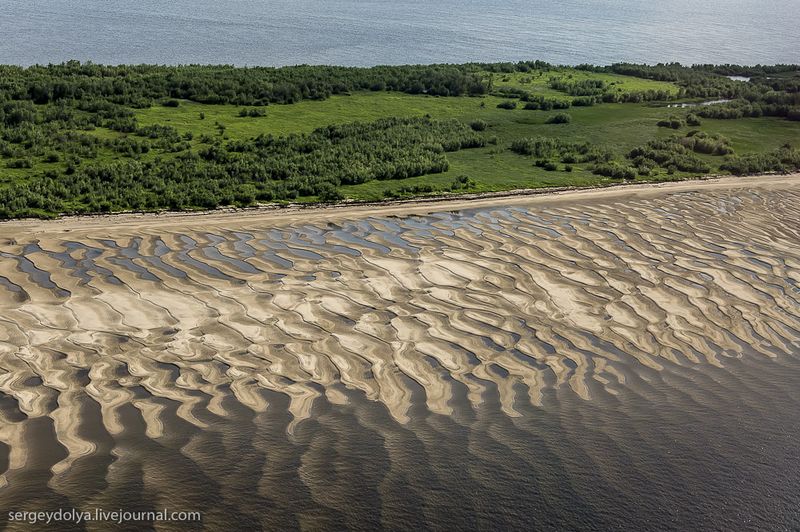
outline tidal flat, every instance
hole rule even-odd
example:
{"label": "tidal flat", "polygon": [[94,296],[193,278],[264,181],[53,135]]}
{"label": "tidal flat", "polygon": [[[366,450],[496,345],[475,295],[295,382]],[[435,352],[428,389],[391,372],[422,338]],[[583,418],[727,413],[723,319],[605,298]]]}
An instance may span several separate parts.
{"label": "tidal flat", "polygon": [[[56,508],[202,511],[204,526],[279,529],[559,529],[796,529],[800,524],[800,449],[800,175],[741,178],[442,203],[196,215],[126,215],[94,219],[0,223],[0,508],[32,511]],[[186,529],[186,523],[155,523],[156,529]]]}

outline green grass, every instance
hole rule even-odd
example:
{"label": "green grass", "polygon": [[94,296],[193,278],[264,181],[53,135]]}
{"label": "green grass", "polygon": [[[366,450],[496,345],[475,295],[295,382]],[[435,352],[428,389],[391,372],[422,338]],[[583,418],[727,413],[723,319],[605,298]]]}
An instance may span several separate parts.
{"label": "green grass", "polygon": [[[477,119],[485,120],[490,126],[487,132],[504,142],[523,136],[543,135],[574,138],[598,143],[630,147],[650,138],[670,135],[675,131],[655,126],[658,120],[682,112],[648,104],[604,104],[591,107],[573,107],[566,111],[527,111],[522,109],[506,110],[495,108],[504,99],[491,96],[447,98],[376,92],[368,92],[345,96],[335,96],[323,101],[304,101],[297,104],[267,107],[267,116],[259,118],[241,118],[237,116],[239,107],[223,105],[207,105],[184,101],[179,108],[154,107],[136,112],[141,125],[168,124],[183,132],[192,131],[196,138],[201,134],[219,136],[214,122],[225,123],[227,138],[247,138],[262,134],[285,135],[293,133],[306,133],[330,124],[372,120],[389,116],[420,116],[428,114],[435,118],[455,118],[467,122]],[[783,142],[797,140],[800,124],[780,119],[760,118],[735,120],[705,120],[697,129],[726,135],[732,139],[735,148],[745,151],[757,151],[778,146]],[[557,112],[568,112],[574,120],[569,124],[545,124],[546,119]],[[93,134],[104,136],[120,134],[97,128]],[[205,113],[205,121],[198,117],[201,112]]]}
{"label": "green grass", "polygon": [[[731,120],[705,120],[699,128],[683,128],[678,131],[656,127],[657,120],[676,114],[676,110],[647,104],[604,104],[591,107],[573,107],[566,111],[572,116],[571,124],[546,124],[546,119],[557,111],[502,110],[495,106],[505,99],[492,96],[445,98],[378,92],[368,92],[335,97],[323,101],[305,101],[294,105],[270,106],[264,118],[239,118],[239,107],[206,105],[183,101],[178,108],[155,107],[139,111],[137,115],[141,125],[161,123],[172,125],[182,132],[189,131],[199,134],[219,135],[214,122],[225,123],[227,138],[246,138],[262,134],[284,135],[294,133],[305,133],[329,124],[373,120],[387,116],[414,116],[428,114],[435,118],[454,118],[468,122],[479,118],[490,124],[485,134],[498,138],[498,145],[479,149],[464,150],[449,154],[450,169],[447,173],[417,177],[399,181],[376,181],[341,188],[349,199],[376,200],[384,197],[384,191],[423,184],[445,187],[458,175],[467,175],[476,182],[475,192],[544,187],[593,185],[611,182],[608,178],[593,175],[582,164],[574,165],[573,172],[549,172],[534,166],[532,160],[510,152],[507,147],[512,140],[522,137],[547,136],[570,138],[607,146],[620,155],[648,140],[696,129],[729,137],[737,153],[767,151],[800,138],[800,124],[774,118]],[[663,173],[653,179],[673,179],[688,176],[684,174],[669,176]],[[720,158],[703,157],[712,162]],[[205,114],[204,121],[199,118],[201,112]]]}
{"label": "green grass", "polygon": [[[285,135],[293,133],[306,133],[331,124],[359,121],[370,121],[389,116],[421,116],[427,114],[440,118],[455,118],[464,120],[489,116],[489,112],[503,99],[490,96],[484,97],[434,97],[382,92],[365,92],[347,96],[334,96],[322,101],[305,100],[291,105],[274,105],[266,108],[267,116],[256,118],[242,118],[237,115],[241,107],[225,105],[209,105],[183,101],[179,108],[155,107],[137,111],[137,119],[142,126],[157,124],[171,125],[181,132],[192,131],[196,136],[201,134],[218,135],[217,122],[226,125],[226,134],[231,138],[247,138],[262,134]],[[201,113],[205,114],[205,119],[200,118]],[[482,102],[487,109],[481,109]]]}

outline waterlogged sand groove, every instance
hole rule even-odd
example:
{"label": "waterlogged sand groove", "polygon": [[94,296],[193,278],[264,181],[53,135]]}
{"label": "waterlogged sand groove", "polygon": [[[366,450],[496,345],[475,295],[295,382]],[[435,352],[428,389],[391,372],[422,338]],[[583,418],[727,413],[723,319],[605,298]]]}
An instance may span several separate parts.
{"label": "waterlogged sand groove", "polygon": [[[459,420],[492,404],[501,418],[529,418],[555,404],[607,403],[628,392],[647,397],[653,381],[687,372],[724,370],[731,361],[771,365],[800,354],[800,178],[786,176],[500,199],[480,203],[400,206],[409,216],[378,208],[330,211],[183,217],[126,217],[87,221],[23,222],[0,225],[0,499],[6,507],[44,485],[42,499],[101,504],[126,491],[130,482],[173,487],[172,496],[136,499],[144,508],[173,499],[195,478],[212,479],[210,491],[236,494],[236,471],[272,502],[274,524],[286,524],[292,493],[275,494],[283,474],[287,492],[308,493],[307,515],[288,520],[293,525],[326,526],[351,521],[324,518],[309,507],[337,508],[337,494],[325,490],[341,473],[326,472],[325,457],[355,437],[335,412],[353,412],[359,423],[384,437],[392,472],[410,459],[389,443],[400,426],[416,434],[415,417]],[[240,442],[260,415],[281,429],[260,435],[263,449]],[[76,487],[88,470],[102,480],[94,487]],[[236,469],[255,455],[261,456],[252,472]],[[233,456],[209,460],[215,447]],[[700,392],[688,384],[682,394],[693,397]],[[503,449],[519,449],[520,444],[503,440]],[[244,420],[238,430],[225,420]]]}

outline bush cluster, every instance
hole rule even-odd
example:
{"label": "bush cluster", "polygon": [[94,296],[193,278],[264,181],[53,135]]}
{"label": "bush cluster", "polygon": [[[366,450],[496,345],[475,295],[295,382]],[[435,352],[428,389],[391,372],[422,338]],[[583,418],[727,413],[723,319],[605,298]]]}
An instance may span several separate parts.
{"label": "bush cluster", "polygon": [[566,113],[558,113],[547,118],[546,123],[551,124],[566,124],[570,123],[572,119],[570,114]]}
{"label": "bush cluster", "polygon": [[594,174],[617,179],[630,180],[635,179],[637,175],[637,171],[633,166],[625,165],[615,161],[598,163],[593,166],[592,171]]}
{"label": "bush cluster", "polygon": [[800,150],[791,147],[787,145],[780,148],[770,153],[760,154],[737,155],[729,156],[720,167],[723,171],[728,171],[736,175],[745,175],[758,174],[766,172],[771,172],[788,173],[794,171],[800,170]]}
{"label": "bush cluster", "polygon": [[720,146],[727,145],[727,140],[706,138],[699,134],[697,138],[691,137],[682,138],[675,136],[668,139],[661,139],[650,141],[646,145],[635,148],[628,153],[627,157],[642,175],[648,175],[655,167],[661,167],[673,172],[680,171],[705,174],[711,171],[710,165],[698,157],[693,151],[695,147],[704,149],[708,145]]}
{"label": "bush cluster", "polygon": [[657,122],[657,127],[662,127],[675,129],[679,129],[684,126],[684,121],[678,117],[672,116],[667,119],[663,119]]}
{"label": "bush cluster", "polygon": [[[323,202],[340,200],[336,187],[343,184],[355,184],[377,179],[397,179],[443,172],[449,168],[446,152],[483,146],[488,142],[467,125],[454,120],[435,120],[428,118],[390,118],[367,123],[356,123],[323,127],[307,135],[293,135],[279,138],[263,135],[244,141],[223,142],[217,139],[197,150],[188,150],[174,157],[142,161],[135,159],[85,164],[78,158],[71,170],[59,175],[54,172],[47,172],[26,182],[6,186],[0,195],[0,217],[63,212],[68,209],[76,212],[208,208],[224,205],[248,205],[258,201],[289,200],[301,196],[318,196]],[[185,142],[168,127],[142,128],[138,133],[169,142]],[[128,148],[135,151],[134,143]]]}
{"label": "bush cluster", "polygon": [[237,116],[242,117],[248,117],[253,118],[262,117],[266,116],[266,112],[263,108],[257,107],[251,108],[241,108]]}

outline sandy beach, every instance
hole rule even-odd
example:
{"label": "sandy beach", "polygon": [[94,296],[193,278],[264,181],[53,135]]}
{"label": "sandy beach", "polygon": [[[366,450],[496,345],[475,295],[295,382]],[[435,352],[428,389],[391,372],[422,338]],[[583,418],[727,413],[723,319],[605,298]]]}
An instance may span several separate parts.
{"label": "sandy beach", "polygon": [[497,205],[535,205],[543,203],[582,202],[610,199],[650,197],[668,192],[676,193],[698,190],[715,190],[756,186],[760,188],[781,188],[800,181],[800,174],[786,174],[742,177],[728,176],[660,183],[620,184],[603,187],[528,189],[497,193],[457,195],[399,201],[387,201],[378,203],[294,206],[191,212],[140,213],[64,217],[57,220],[14,220],[0,223],[0,237],[12,238],[19,232],[70,232],[113,227],[117,229],[177,225],[184,227],[217,223],[236,224],[250,222],[279,222],[290,224],[300,221],[324,221],[350,217],[419,215],[440,210],[456,210]]}
{"label": "sandy beach", "polygon": [[[288,416],[284,437],[291,438],[323,408],[345,408],[362,399],[385,409],[392,423],[411,427],[422,403],[428,413],[458,419],[460,407],[479,411],[488,401],[512,420],[528,409],[543,408],[554,390],[580,401],[607,401],[632,389],[644,395],[655,377],[681,368],[710,367],[724,370],[730,359],[776,360],[799,353],[800,343],[800,175],[712,180],[445,202],[201,214],[135,215],[0,223],[0,442],[7,451],[0,477],[7,498],[30,468],[46,466],[46,484],[64,493],[84,461],[112,453],[123,464],[130,458],[124,442],[133,434],[160,443],[188,431],[206,435],[222,420],[245,411]],[[49,463],[41,448],[63,448]],[[203,454],[197,449],[183,452],[193,460]]]}

